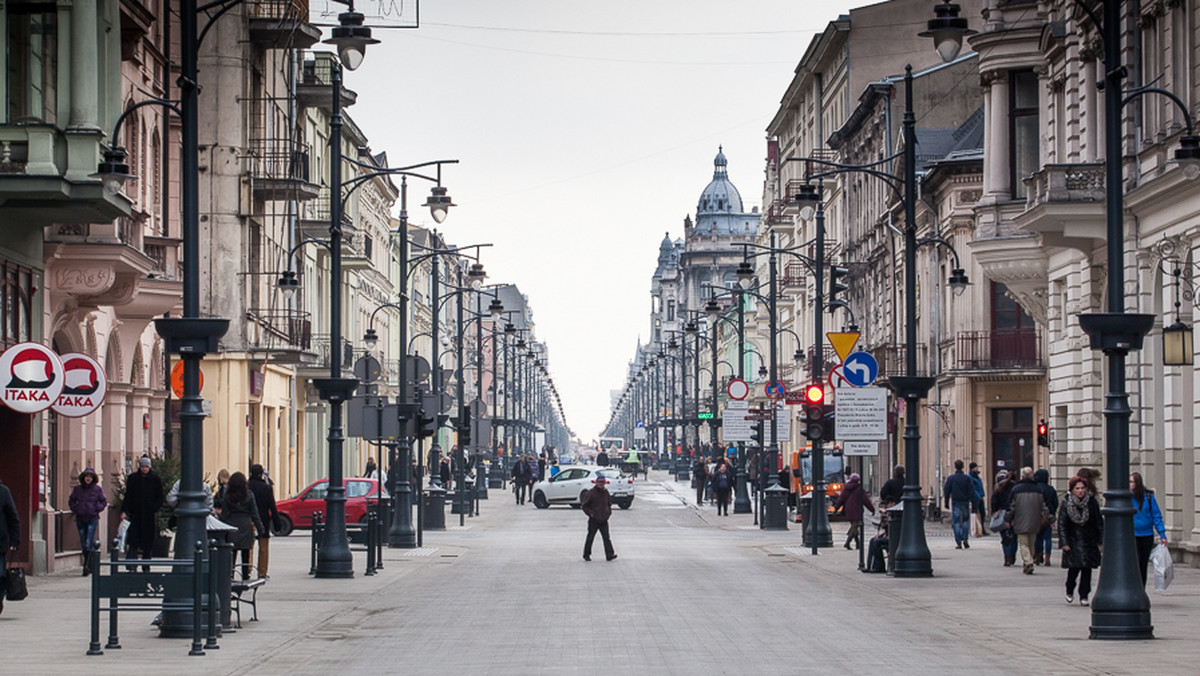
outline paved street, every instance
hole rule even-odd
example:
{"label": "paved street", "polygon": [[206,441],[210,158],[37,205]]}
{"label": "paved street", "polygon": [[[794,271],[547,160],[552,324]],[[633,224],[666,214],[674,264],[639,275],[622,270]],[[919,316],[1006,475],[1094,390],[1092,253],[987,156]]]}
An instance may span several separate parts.
{"label": "paved street", "polygon": [[638,484],[634,508],[613,515],[612,528],[618,561],[581,560],[585,518],[577,509],[514,506],[510,493],[493,490],[480,515],[458,528],[458,516],[447,514],[448,531],[426,533],[425,549],[385,551],[385,569],[373,577],[362,577],[363,554],[357,554],[354,580],[316,580],[308,576],[308,534],[272,540],[272,578],[259,595],[261,620],[222,638],[221,648],[202,657],[188,657],[189,640],[159,639],[146,614],[125,615],[121,649],[88,658],[87,578],[66,575],[31,579],[29,600],[8,604],[0,620],[0,650],[6,674],[154,673],[255,674],[359,673],[368,670],[425,674],[734,674],[866,673],[911,674],[1195,674],[1200,656],[1192,610],[1200,593],[1200,573],[1180,567],[1169,593],[1152,593],[1155,642],[1087,641],[1089,610],[1063,603],[1064,571],[1055,566],[1025,577],[1018,566],[1004,569],[996,536],[976,540],[970,550],[956,551],[946,527],[930,528],[935,578],[914,580],[859,573],[856,553],[840,548],[844,524],[834,523],[838,546],[813,557],[800,546],[800,531],[762,532],[752,525],[752,515],[716,516],[714,508],[694,506],[694,491],[659,471]]}

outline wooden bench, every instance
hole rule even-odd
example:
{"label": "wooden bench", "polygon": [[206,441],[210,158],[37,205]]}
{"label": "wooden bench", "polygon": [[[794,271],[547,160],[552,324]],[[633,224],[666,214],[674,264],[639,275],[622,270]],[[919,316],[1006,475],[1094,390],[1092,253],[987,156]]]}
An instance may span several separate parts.
{"label": "wooden bench", "polygon": [[252,606],[252,617],[250,621],[258,621],[257,612],[257,592],[266,582],[266,578],[260,578],[249,580],[235,580],[231,587],[230,603],[232,612],[236,615],[236,628],[242,628],[240,612],[240,607],[243,603]]}

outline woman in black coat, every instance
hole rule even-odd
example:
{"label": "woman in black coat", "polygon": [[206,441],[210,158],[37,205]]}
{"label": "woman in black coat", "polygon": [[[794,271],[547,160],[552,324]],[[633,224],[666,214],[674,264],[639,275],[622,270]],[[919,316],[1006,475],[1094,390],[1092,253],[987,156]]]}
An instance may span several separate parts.
{"label": "woman in black coat", "polygon": [[236,550],[241,552],[242,569],[241,576],[243,580],[249,579],[250,571],[250,551],[255,541],[255,531],[261,534],[265,531],[254,496],[250,491],[246,476],[240,472],[236,472],[230,477],[227,487],[221,521],[237,528],[236,532],[230,534],[230,541]]}
{"label": "woman in black coat", "polygon": [[1088,596],[1091,590],[1091,571],[1101,565],[1101,547],[1103,536],[1103,523],[1098,502],[1088,490],[1087,480],[1076,475],[1070,480],[1068,493],[1061,503],[1058,518],[1059,539],[1061,551],[1062,567],[1068,570],[1066,582],[1066,603],[1073,603],[1077,577],[1079,585],[1080,605],[1089,606]]}

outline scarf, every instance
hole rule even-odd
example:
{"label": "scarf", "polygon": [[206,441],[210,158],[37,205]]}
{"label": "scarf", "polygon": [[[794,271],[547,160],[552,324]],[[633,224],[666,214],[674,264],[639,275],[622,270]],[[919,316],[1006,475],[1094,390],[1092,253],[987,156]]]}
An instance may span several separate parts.
{"label": "scarf", "polygon": [[1084,498],[1078,498],[1072,493],[1068,493],[1065,502],[1068,518],[1074,523],[1078,525],[1084,525],[1088,521],[1089,515],[1089,504],[1090,494],[1085,493]]}

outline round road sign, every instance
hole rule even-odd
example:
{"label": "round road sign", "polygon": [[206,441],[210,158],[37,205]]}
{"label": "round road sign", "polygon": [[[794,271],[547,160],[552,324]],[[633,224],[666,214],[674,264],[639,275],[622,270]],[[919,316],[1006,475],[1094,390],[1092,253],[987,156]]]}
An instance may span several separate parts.
{"label": "round road sign", "polygon": [[743,400],[750,394],[750,386],[744,380],[738,379],[732,379],[727,386],[727,393],[730,398],[736,400]]}
{"label": "round road sign", "polygon": [[[182,399],[184,395],[184,361],[182,360],[176,362],[171,371],[171,386],[174,396],[178,399]],[[204,382],[203,372],[199,372],[199,389],[202,390]]]}

